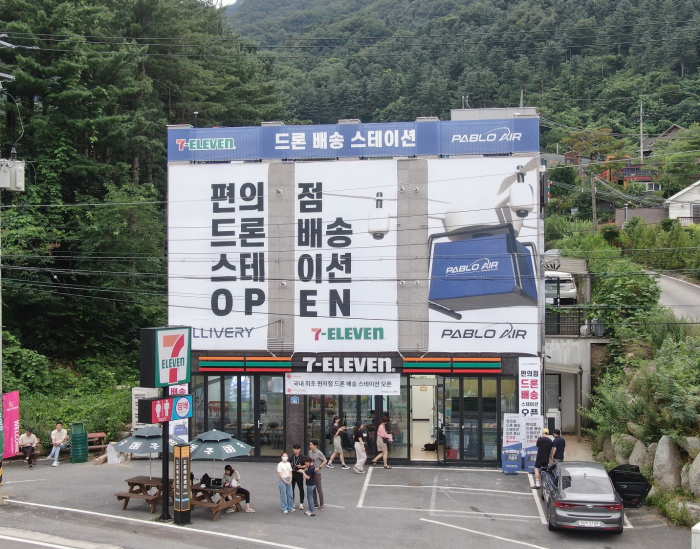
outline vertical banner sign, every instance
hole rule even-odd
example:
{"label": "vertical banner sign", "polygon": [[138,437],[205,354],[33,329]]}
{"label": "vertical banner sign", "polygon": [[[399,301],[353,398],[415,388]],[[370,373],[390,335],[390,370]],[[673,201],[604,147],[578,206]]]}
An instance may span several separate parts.
{"label": "vertical banner sign", "polygon": [[[188,433],[188,419],[181,419],[177,420],[171,420],[169,423],[170,435],[177,438],[181,439],[183,444],[189,440]],[[176,395],[183,395],[188,394],[188,384],[180,384],[180,385],[169,386],[169,395],[173,396]]]}
{"label": "vertical banner sign", "polygon": [[13,457],[20,454],[19,448],[20,426],[20,395],[19,391],[15,391],[3,395],[3,407],[4,443],[3,458]]}
{"label": "vertical banner sign", "polygon": [[[296,164],[295,214],[296,230],[295,260],[296,264],[295,352],[371,352],[396,350],[398,343],[397,271],[396,262],[397,234],[397,163],[394,159],[368,162],[349,162],[331,167],[325,162]],[[367,145],[363,138],[349,145],[353,147]]]}
{"label": "vertical banner sign", "polygon": [[541,360],[537,357],[519,357],[519,374],[518,381],[519,403],[519,410],[521,414],[526,417],[541,417],[541,406],[540,408],[542,383],[541,382]]}
{"label": "vertical banner sign", "polygon": [[521,414],[504,414],[503,425],[502,464],[502,471],[506,474],[515,474],[522,469],[523,428],[524,426]]}
{"label": "vertical banner sign", "polygon": [[268,275],[268,236],[271,229],[268,225],[268,164],[226,164],[174,166],[169,167],[168,202],[169,295],[168,308],[169,325],[192,325],[192,349],[197,350],[267,349],[268,303],[267,299]]}
{"label": "vertical banner sign", "polygon": [[174,455],[174,522],[179,525],[190,524],[191,498],[190,471],[190,449],[189,445],[177,445],[173,447]]}
{"label": "vertical banner sign", "polygon": [[530,473],[533,473],[535,465],[537,453],[536,441],[542,434],[543,424],[543,420],[542,416],[525,416],[522,418],[524,431],[523,446],[523,450],[525,457],[525,470]]}

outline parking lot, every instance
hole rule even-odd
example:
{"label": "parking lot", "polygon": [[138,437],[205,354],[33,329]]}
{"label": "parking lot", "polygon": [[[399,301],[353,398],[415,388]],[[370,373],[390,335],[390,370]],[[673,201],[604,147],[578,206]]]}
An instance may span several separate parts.
{"label": "parking lot", "polygon": [[[275,463],[230,462],[242,473],[243,485],[251,491],[255,514],[227,514],[214,524],[204,508],[193,511],[191,526],[182,527],[155,522],[146,504],[136,500],[124,512],[113,494],[124,490],[124,479],[149,472],[148,462],[134,461],[115,466],[73,465],[66,463],[56,469],[42,461],[31,471],[17,462],[6,467],[4,494],[9,500],[0,510],[0,544],[20,532],[54,536],[48,543],[44,537],[41,546],[93,548],[106,546],[132,548],[179,547],[289,547],[314,549],[336,544],[384,547],[422,548],[436,544],[458,547],[500,548],[509,547],[562,548],[637,547],[690,548],[690,532],[667,524],[650,509],[628,511],[628,524],[623,534],[584,532],[549,532],[526,474],[505,476],[499,470],[420,467],[369,468],[365,476],[337,469],[322,471],[326,505],[314,518],[298,512],[287,515],[280,513]],[[215,465],[193,462],[195,473],[213,473],[223,468],[220,462]],[[158,476],[161,463],[153,462],[152,471]]]}

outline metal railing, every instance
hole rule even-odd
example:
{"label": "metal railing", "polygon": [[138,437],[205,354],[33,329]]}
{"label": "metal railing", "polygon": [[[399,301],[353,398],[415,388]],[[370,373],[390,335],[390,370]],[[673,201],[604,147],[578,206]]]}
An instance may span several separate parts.
{"label": "metal railing", "polygon": [[548,306],[545,310],[545,335],[559,335],[577,337],[603,337],[605,333],[605,324],[594,319],[592,321],[589,317],[590,310],[588,308],[579,306],[561,306],[554,308]]}
{"label": "metal railing", "polygon": [[677,217],[678,221],[680,222],[683,227],[687,227],[696,224],[700,223],[700,217]]}

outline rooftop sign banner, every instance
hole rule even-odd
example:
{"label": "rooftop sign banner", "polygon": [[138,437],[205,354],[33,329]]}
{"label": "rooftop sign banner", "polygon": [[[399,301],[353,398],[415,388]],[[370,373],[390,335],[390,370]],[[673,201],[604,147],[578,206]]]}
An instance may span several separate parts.
{"label": "rooftop sign banner", "polygon": [[275,160],[314,159],[352,157],[386,157],[440,155],[444,156],[463,155],[504,155],[516,153],[539,153],[539,119],[532,117],[497,120],[451,121],[424,121],[420,122],[286,126],[172,129],[168,132],[168,162],[218,162],[269,159]]}

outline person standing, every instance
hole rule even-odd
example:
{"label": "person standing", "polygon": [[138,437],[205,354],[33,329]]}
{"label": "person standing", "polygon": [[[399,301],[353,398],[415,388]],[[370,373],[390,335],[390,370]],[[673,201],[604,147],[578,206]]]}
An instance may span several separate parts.
{"label": "person standing", "polygon": [[294,486],[298,486],[300,502],[298,509],[303,511],[304,507],[304,480],[303,469],[305,466],[305,457],[301,452],[301,445],[297,443],[293,444],[292,467],[292,486],[294,492]]}
{"label": "person standing", "polygon": [[63,429],[63,425],[62,422],[57,422],[56,429],[51,432],[52,449],[47,459],[54,458],[53,466],[55,467],[59,465],[58,459],[60,451],[66,449],[68,445],[69,439],[67,431]]}
{"label": "person standing", "polygon": [[378,454],[372,461],[372,465],[376,465],[379,460],[383,459],[385,469],[391,469],[392,467],[388,465],[389,444],[393,439],[392,435],[386,430],[390,420],[389,416],[384,415],[381,420],[380,426],[377,430],[377,438],[376,436]]}
{"label": "person standing", "polygon": [[293,503],[294,499],[292,484],[292,467],[289,461],[288,454],[284,451],[281,455],[281,460],[277,468],[279,479],[280,500],[282,512],[285,514],[295,511]]}
{"label": "person standing", "polygon": [[30,470],[33,466],[36,461],[36,457],[35,452],[38,441],[37,437],[33,433],[33,429],[28,428],[25,433],[20,436],[18,442],[21,452],[24,454]]}
{"label": "person standing", "polygon": [[322,487],[322,480],[321,469],[327,465],[327,461],[323,453],[318,449],[319,441],[315,439],[310,441],[310,451],[308,457],[312,459],[315,469],[315,488],[313,499],[316,508],[320,510],[324,510],[324,499]]}
{"label": "person standing", "polygon": [[[233,487],[237,488],[236,493],[244,496],[246,505],[246,509],[245,512],[249,513],[253,513],[256,511],[250,507],[250,493],[248,490],[241,487],[241,477],[238,471],[233,469],[232,465],[226,465],[223,479],[225,487]],[[231,507],[225,513],[232,513],[236,511],[235,507]]]}
{"label": "person standing", "polygon": [[364,441],[364,425],[357,425],[354,431],[354,445],[357,461],[353,468],[356,473],[360,474],[365,473],[364,469],[364,465],[367,459]]}
{"label": "person standing", "polygon": [[312,458],[306,457],[304,460],[304,468],[301,469],[301,473],[306,480],[307,499],[309,508],[309,510],[305,512],[305,515],[310,516],[315,516],[314,495],[317,474]]}
{"label": "person standing", "polygon": [[348,427],[340,425],[340,417],[336,415],[333,419],[333,424],[331,427],[331,432],[334,446],[334,450],[328,462],[328,468],[334,468],[333,460],[338,454],[342,465],[342,469],[349,469],[349,467],[345,464],[344,453],[342,445],[342,436],[346,431]]}
{"label": "person standing", "polygon": [[566,444],[565,440],[561,435],[561,431],[558,429],[554,429],[553,434],[554,438],[553,443],[552,457],[555,463],[559,463],[564,461],[564,453]]}
{"label": "person standing", "polygon": [[535,487],[540,489],[540,482],[541,476],[540,471],[541,467],[545,467],[549,465],[549,461],[551,457],[553,444],[551,439],[549,437],[549,429],[543,429],[542,436],[537,439],[536,444],[538,450],[535,463]]}

